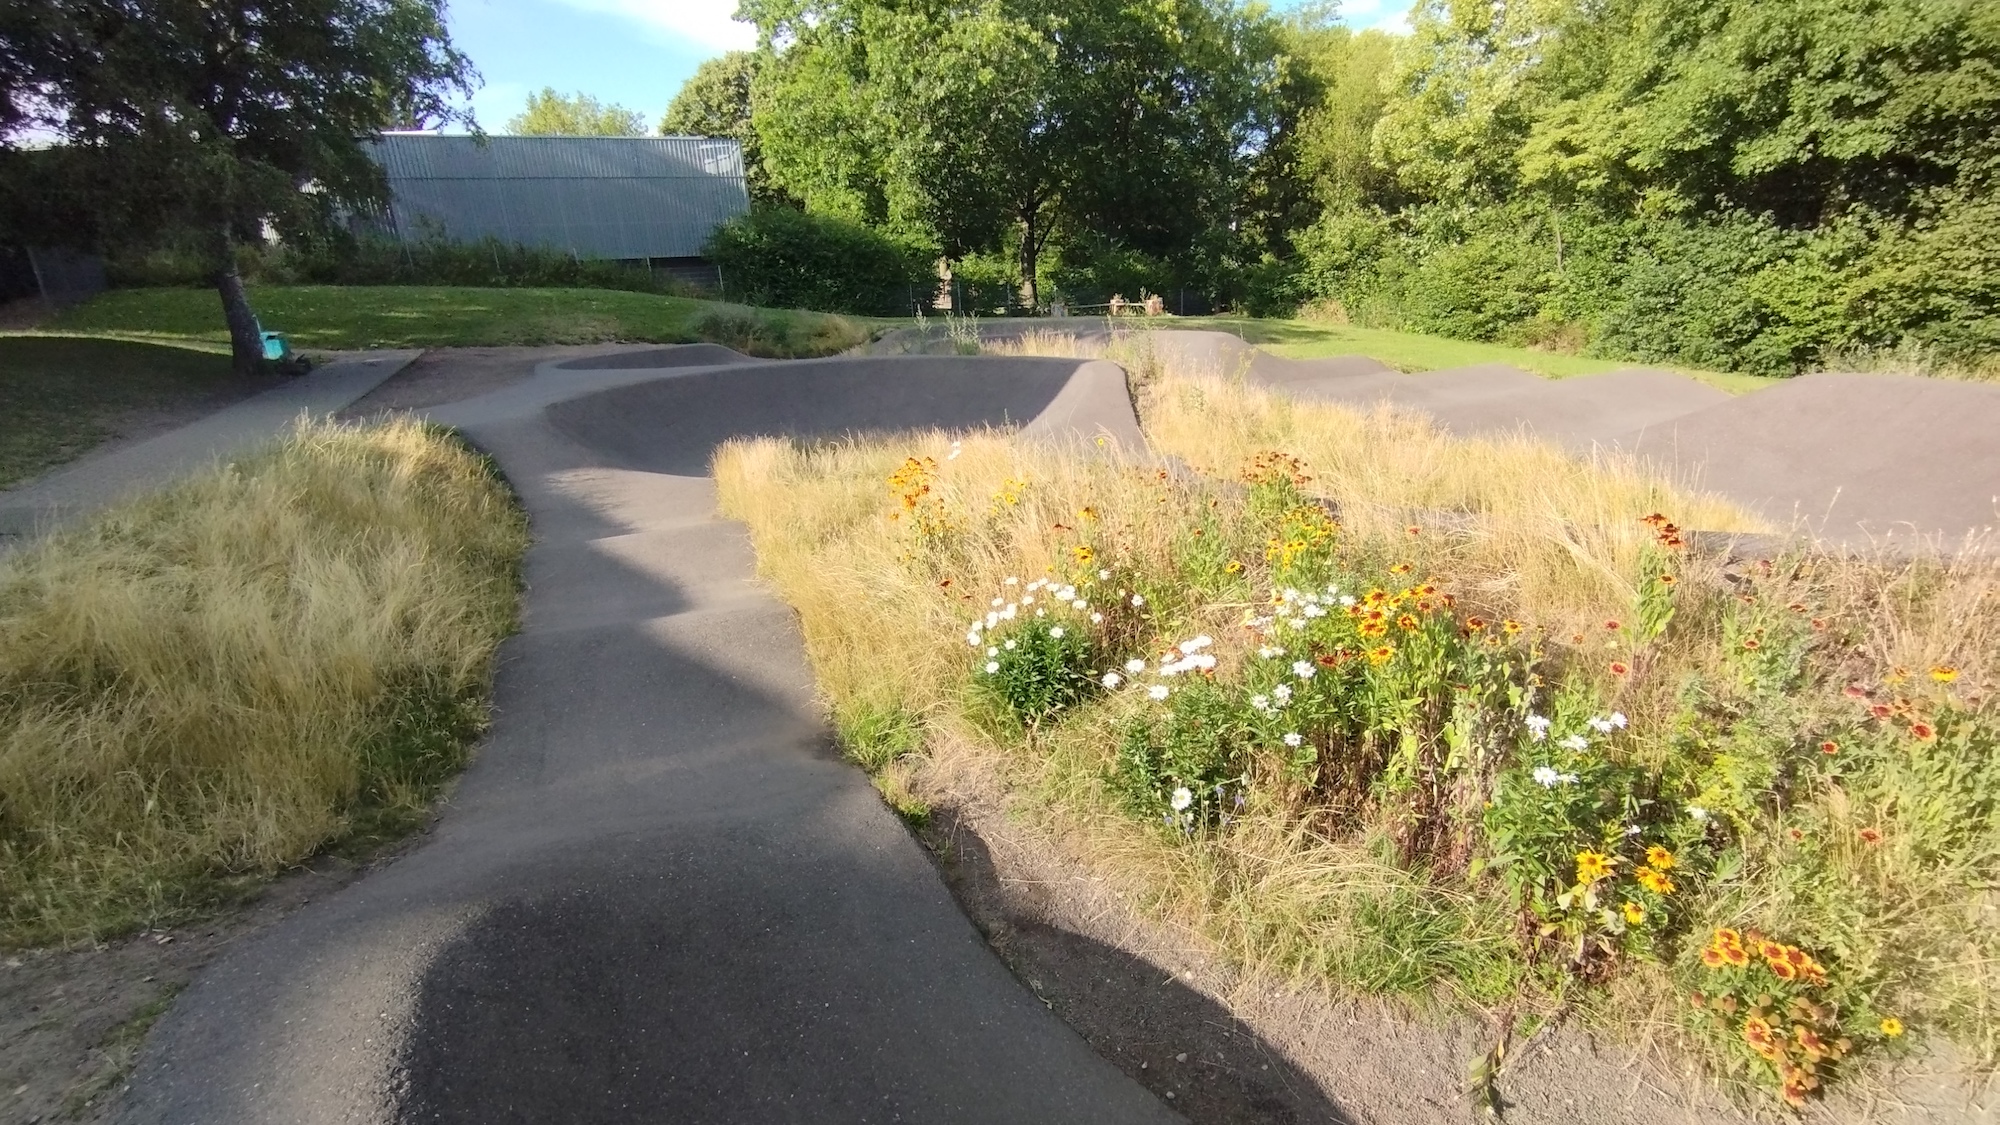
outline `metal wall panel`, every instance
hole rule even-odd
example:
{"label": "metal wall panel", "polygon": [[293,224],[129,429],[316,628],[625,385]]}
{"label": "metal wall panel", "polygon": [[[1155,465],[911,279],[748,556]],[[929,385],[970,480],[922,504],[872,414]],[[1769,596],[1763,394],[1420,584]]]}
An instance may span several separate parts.
{"label": "metal wall panel", "polygon": [[392,196],[389,226],[405,242],[438,236],[469,242],[494,237],[504,242],[558,249],[586,258],[632,259],[696,257],[716,226],[748,210],[740,146],[736,141],[706,138],[489,137],[389,134],[373,144],[371,152],[387,173]]}

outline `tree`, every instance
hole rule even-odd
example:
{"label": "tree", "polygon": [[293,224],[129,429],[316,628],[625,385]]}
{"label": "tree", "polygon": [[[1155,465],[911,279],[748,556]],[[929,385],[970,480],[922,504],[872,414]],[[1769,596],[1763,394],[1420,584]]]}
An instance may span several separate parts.
{"label": "tree", "polygon": [[756,78],[767,56],[756,51],[735,51],[703,62],[677,93],[659,124],[660,135],[727,137],[738,141],[742,149],[746,186],[753,203],[765,204],[787,202],[785,194],[773,186],[763,162],[761,141],[753,120],[752,95]]}
{"label": "tree", "polygon": [[[17,115],[61,138],[63,183],[90,218],[84,234],[100,241],[139,245],[174,234],[193,238],[210,264],[228,325],[235,366],[245,372],[261,368],[262,345],[235,261],[236,246],[260,236],[267,222],[282,231],[322,227],[339,207],[376,205],[387,196],[386,180],[363,146],[388,123],[457,119],[451,96],[469,94],[474,72],[445,32],[442,0],[45,0],[40,18],[25,26],[8,21],[6,54],[18,70],[7,77]],[[10,158],[0,174],[29,166]]]}
{"label": "tree", "polygon": [[1166,0],[1140,5],[1114,0],[951,0],[920,5],[873,0],[745,0],[738,13],[754,22],[774,56],[757,81],[753,114],[773,180],[813,208],[928,230],[951,256],[1015,245],[1026,296],[1036,302],[1038,257],[1058,228],[1084,229],[1157,256],[1185,256],[1229,229],[1249,158],[1261,144],[1274,70],[1268,20],[1224,0]]}
{"label": "tree", "polygon": [[616,104],[605,104],[586,94],[563,95],[548,86],[529,95],[524,110],[507,121],[503,131],[510,135],[537,136],[586,136],[639,137],[646,133],[643,116],[638,112]]}

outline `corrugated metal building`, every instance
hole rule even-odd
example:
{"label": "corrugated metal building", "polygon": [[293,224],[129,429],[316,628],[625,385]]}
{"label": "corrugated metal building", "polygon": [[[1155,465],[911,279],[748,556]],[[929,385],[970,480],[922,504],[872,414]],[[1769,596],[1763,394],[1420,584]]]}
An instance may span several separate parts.
{"label": "corrugated metal building", "polygon": [[734,140],[686,137],[663,138],[466,136],[402,133],[385,135],[372,145],[372,154],[385,169],[391,191],[390,213],[385,218],[395,237],[410,243],[441,234],[455,241],[477,241],[492,237],[506,243],[561,249],[582,258],[655,261],[696,259],[713,229],[748,209],[740,144]]}

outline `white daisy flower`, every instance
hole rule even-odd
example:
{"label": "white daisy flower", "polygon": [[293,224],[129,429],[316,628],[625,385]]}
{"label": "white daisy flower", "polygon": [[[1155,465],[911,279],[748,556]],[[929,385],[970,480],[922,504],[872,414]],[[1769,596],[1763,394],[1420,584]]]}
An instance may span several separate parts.
{"label": "white daisy flower", "polygon": [[1006,650],[1013,651],[1017,646],[1017,641],[1010,639],[1005,641],[1003,646]]}
{"label": "white daisy flower", "polygon": [[1316,670],[1311,661],[1300,660],[1294,662],[1291,666],[1292,671],[1299,679],[1308,680],[1312,678]]}
{"label": "white daisy flower", "polygon": [[1187,787],[1179,787],[1174,790],[1170,800],[1171,807],[1175,812],[1183,811],[1191,805],[1193,800],[1193,795]]}
{"label": "white daisy flower", "polygon": [[1698,806],[1689,806],[1687,811],[1692,819],[1698,822],[1704,822],[1709,819],[1710,814],[1705,808]]}
{"label": "white daisy flower", "polygon": [[1581,735],[1573,734],[1559,741],[1558,745],[1573,752],[1580,752],[1587,749],[1589,745],[1588,740]]}
{"label": "white daisy flower", "polygon": [[1270,710],[1270,704],[1269,697],[1262,694],[1252,696],[1249,702],[1252,708],[1261,712]]}
{"label": "white daisy flower", "polygon": [[989,657],[997,656],[1000,650],[996,647],[989,646],[986,651],[986,655]]}
{"label": "white daisy flower", "polygon": [[1351,595],[1342,595],[1339,599],[1340,604],[1345,608],[1352,608],[1356,603],[1357,599]]}
{"label": "white daisy flower", "polygon": [[991,601],[991,605],[996,608],[1006,605],[1005,598],[997,597]]}
{"label": "white daisy flower", "polygon": [[1093,624],[1097,624],[1103,621],[1103,613],[1095,612],[1090,613],[1090,620]]}
{"label": "white daisy flower", "polygon": [[1127,672],[1135,675],[1143,672],[1146,666],[1144,660],[1135,658],[1127,661],[1125,667]]}
{"label": "white daisy flower", "polygon": [[1612,727],[1619,729],[1625,729],[1628,725],[1627,717],[1620,712],[1613,712],[1609,718],[1609,722]]}
{"label": "white daisy flower", "polygon": [[1272,688],[1272,697],[1281,706],[1289,703],[1293,694],[1292,689],[1287,685],[1282,683]]}
{"label": "white daisy flower", "polygon": [[1098,573],[1098,579],[1108,581],[1111,577],[1111,571],[1107,569],[1101,569]]}
{"label": "white daisy flower", "polygon": [[1117,672],[1106,672],[1101,679],[1101,682],[1106,689],[1116,689],[1122,682],[1122,678]]}
{"label": "white daisy flower", "polygon": [[966,633],[966,639],[969,646],[976,647],[981,643],[981,635],[977,630]]}
{"label": "white daisy flower", "polygon": [[1608,719],[1593,717],[1587,720],[1587,725],[1600,734],[1608,734],[1614,729],[1612,724]]}
{"label": "white daisy flower", "polygon": [[1547,717],[1531,714],[1525,719],[1525,724],[1529,731],[1532,740],[1537,742],[1545,740],[1552,721]]}
{"label": "white daisy flower", "polygon": [[1013,586],[1019,584],[1019,580],[1018,576],[1010,576],[1004,579],[1003,584],[1007,586]]}
{"label": "white daisy flower", "polygon": [[1295,748],[1301,745],[1303,740],[1301,735],[1296,732],[1291,732],[1283,735],[1283,741],[1286,746]]}
{"label": "white daisy flower", "polygon": [[1170,689],[1165,685],[1154,685],[1148,689],[1149,698],[1156,701],[1166,700],[1168,697]]}
{"label": "white daisy flower", "polygon": [[1055,626],[1050,629],[1050,637],[1057,639],[1061,639],[1065,634],[1064,629],[1060,626]]}
{"label": "white daisy flower", "polygon": [[985,671],[990,674],[997,673],[1000,667],[998,661],[989,661],[985,666]]}
{"label": "white daisy flower", "polygon": [[1130,604],[1135,608],[1143,607],[1145,604],[1145,600],[1143,596],[1135,593],[1131,596]]}
{"label": "white daisy flower", "polygon": [[1561,775],[1551,767],[1544,765],[1535,768],[1532,772],[1532,780],[1546,788],[1552,788],[1560,782]]}

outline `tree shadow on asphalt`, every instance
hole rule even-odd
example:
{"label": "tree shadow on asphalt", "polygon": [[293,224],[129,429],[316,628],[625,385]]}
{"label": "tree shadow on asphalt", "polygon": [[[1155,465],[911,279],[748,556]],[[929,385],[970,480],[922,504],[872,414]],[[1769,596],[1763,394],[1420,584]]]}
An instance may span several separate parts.
{"label": "tree shadow on asphalt", "polygon": [[1004,879],[990,849],[968,821],[947,808],[935,810],[921,834],[954,897],[1016,977],[1109,1061],[1193,1121],[1225,1125],[1305,1122],[1351,1125],[1356,1120],[1316,1083],[1222,1004],[1180,981],[1173,971],[1126,950],[1078,933],[1048,919],[1056,911]]}

